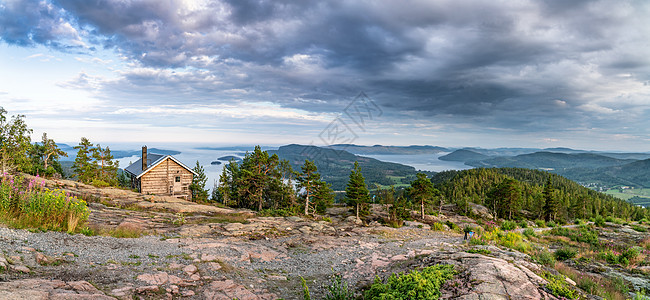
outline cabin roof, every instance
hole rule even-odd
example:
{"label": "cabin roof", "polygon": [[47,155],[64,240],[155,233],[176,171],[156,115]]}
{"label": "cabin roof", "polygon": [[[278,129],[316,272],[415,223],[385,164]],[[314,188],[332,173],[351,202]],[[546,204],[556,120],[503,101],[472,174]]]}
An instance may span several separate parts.
{"label": "cabin roof", "polygon": [[178,164],[195,175],[199,175],[194,172],[194,171],[172,156],[170,155],[164,155],[147,153],[147,165],[148,167],[144,170],[142,170],[142,157],[127,167],[125,171],[133,175],[137,178],[141,177],[148,172],[164,161],[168,158],[171,159]]}

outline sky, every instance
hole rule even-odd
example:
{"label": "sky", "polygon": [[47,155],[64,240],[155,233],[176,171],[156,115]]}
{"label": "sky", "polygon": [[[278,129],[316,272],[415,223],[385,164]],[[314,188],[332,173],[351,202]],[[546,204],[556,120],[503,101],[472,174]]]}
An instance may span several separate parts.
{"label": "sky", "polygon": [[32,1],[0,0],[0,104],[11,115],[23,113],[37,140],[43,131],[58,142],[75,143],[83,136],[94,142],[150,144],[185,143],[216,145],[279,145],[291,143],[322,145],[341,143],[397,145],[434,145],[450,147],[566,147],[597,150],[650,151],[650,1],[476,1],[468,0],[388,1],[336,0],[328,1],[242,0],[220,1],[153,0],[54,0]]}

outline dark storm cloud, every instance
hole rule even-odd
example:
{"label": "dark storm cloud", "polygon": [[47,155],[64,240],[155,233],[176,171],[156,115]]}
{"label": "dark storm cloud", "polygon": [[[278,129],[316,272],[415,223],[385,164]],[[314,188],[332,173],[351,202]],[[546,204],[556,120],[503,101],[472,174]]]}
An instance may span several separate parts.
{"label": "dark storm cloud", "polygon": [[619,111],[633,109],[646,110],[648,90],[641,83],[649,81],[648,4],[634,1],[374,1],[291,1],[245,0],[192,2],[147,0],[138,1],[70,0],[11,1],[1,5],[0,36],[5,43],[21,45],[43,44],[56,47],[73,46],[74,38],[62,39],[56,33],[69,26],[82,33],[86,42],[115,50],[137,63],[138,67],[122,71],[120,78],[88,84],[83,76],[65,84],[71,87],[98,86],[103,97],[117,102],[139,97],[143,103],[203,103],[213,101],[266,101],[310,111],[336,111],[361,90],[368,92],[383,107],[399,112],[416,113],[424,118],[440,115],[454,116],[457,122],[483,122],[493,126],[531,130],[556,126],[587,126],[592,118],[601,126],[608,120],[619,122]]}

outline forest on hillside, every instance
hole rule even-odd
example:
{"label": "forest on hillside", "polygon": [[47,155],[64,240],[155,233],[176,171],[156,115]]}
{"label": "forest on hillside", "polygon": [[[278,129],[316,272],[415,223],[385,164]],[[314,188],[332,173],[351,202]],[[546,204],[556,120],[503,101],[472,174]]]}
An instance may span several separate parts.
{"label": "forest on hillside", "polygon": [[[556,219],[565,220],[580,218],[591,218],[597,216],[612,216],[637,220],[647,216],[648,210],[631,204],[623,200],[589,189],[561,176],[543,171],[520,168],[478,168],[460,171],[447,171],[439,173],[433,176],[432,181],[443,197],[468,212],[469,202],[483,205],[496,212],[499,216],[504,217],[506,212],[514,211],[517,218],[539,219],[548,218],[550,212]],[[507,191],[505,195],[500,189]]]}

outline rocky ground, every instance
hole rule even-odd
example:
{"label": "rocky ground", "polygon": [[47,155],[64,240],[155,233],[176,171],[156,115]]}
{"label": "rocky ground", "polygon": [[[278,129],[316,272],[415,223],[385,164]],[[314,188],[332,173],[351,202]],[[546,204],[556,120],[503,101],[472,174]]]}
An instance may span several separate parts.
{"label": "rocky ground", "polygon": [[[556,299],[544,290],[545,280],[534,274],[540,267],[530,262],[526,255],[489,246],[490,256],[466,252],[469,248],[462,235],[451,231],[432,231],[426,223],[410,222],[398,230],[377,224],[361,225],[354,222],[345,208],[330,209],[327,220],[295,217],[252,217],[252,213],[199,205],[174,199],[149,196],[134,201],[129,194],[114,190],[107,195],[103,190],[94,191],[66,182],[47,182],[73,192],[95,193],[95,201],[90,204],[92,212],[89,222],[94,228],[134,228],[150,234],[137,238],[120,238],[51,232],[33,232],[0,227],[0,299],[232,299],[303,299],[301,276],[307,281],[313,299],[322,299],[332,276],[339,273],[355,290],[369,285],[376,276],[385,277],[392,273],[439,263],[455,264],[461,272],[453,285],[445,287],[443,297],[450,299]],[[469,221],[458,217],[454,222]]]}

